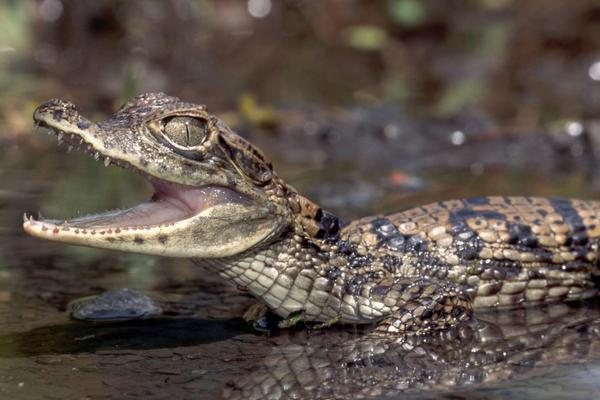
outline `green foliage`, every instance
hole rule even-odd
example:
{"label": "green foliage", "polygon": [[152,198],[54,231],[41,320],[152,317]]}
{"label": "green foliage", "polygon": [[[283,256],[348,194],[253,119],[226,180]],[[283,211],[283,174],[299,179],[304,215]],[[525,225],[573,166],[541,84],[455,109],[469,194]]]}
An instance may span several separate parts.
{"label": "green foliage", "polygon": [[471,76],[450,84],[446,87],[437,105],[437,113],[443,116],[455,114],[464,108],[473,104],[477,104],[481,99],[485,91],[485,80],[478,76]]}
{"label": "green foliage", "polygon": [[5,102],[11,101],[10,95],[29,93],[32,85],[30,73],[17,69],[9,70],[9,65],[17,63],[21,60],[28,49],[30,44],[31,36],[30,24],[31,10],[35,3],[31,2],[8,1],[6,2],[0,2],[0,85],[3,95],[0,99],[0,107],[3,107]]}
{"label": "green foliage", "polygon": [[126,101],[137,94],[139,89],[138,80],[135,74],[131,71],[129,71],[123,83],[122,94],[122,104]]}
{"label": "green foliage", "polygon": [[385,30],[380,27],[373,25],[358,25],[351,28],[347,33],[347,42],[350,46],[360,50],[380,50],[386,43],[388,38]]}
{"label": "green foliage", "polygon": [[[24,49],[29,43],[30,38],[29,19],[30,12],[29,7],[33,4],[28,4],[28,2],[10,2],[0,3],[0,54],[9,51],[15,51]],[[5,61],[8,57],[0,57],[0,62]]]}
{"label": "green foliage", "polygon": [[400,26],[409,27],[415,27],[420,25],[424,22],[426,15],[426,11],[423,3],[419,0],[388,0],[388,11],[393,21]]}

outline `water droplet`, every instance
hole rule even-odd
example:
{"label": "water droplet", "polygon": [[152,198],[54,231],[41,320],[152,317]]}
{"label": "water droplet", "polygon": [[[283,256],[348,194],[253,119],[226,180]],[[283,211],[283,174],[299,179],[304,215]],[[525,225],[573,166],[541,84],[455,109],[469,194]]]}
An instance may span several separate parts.
{"label": "water droplet", "polygon": [[565,129],[568,135],[572,137],[576,137],[581,135],[583,131],[583,126],[580,122],[576,121],[568,121],[565,125]]}
{"label": "water droplet", "polygon": [[63,5],[61,1],[57,0],[45,0],[41,2],[38,9],[41,19],[47,22],[54,22],[59,19],[63,12]]}
{"label": "water droplet", "polygon": [[600,81],[600,61],[595,61],[590,67],[588,71],[590,78],[596,81]]}
{"label": "water droplet", "polygon": [[461,131],[458,130],[451,133],[450,139],[453,145],[458,146],[463,145],[466,139],[466,138],[465,134]]}
{"label": "water droplet", "polygon": [[270,13],[272,5],[271,0],[248,0],[248,6],[247,4],[248,11],[253,17],[258,18],[262,18],[266,16]]}
{"label": "water droplet", "polygon": [[400,130],[398,126],[394,124],[388,124],[384,127],[383,131],[386,138],[391,140],[396,139],[400,136]]}

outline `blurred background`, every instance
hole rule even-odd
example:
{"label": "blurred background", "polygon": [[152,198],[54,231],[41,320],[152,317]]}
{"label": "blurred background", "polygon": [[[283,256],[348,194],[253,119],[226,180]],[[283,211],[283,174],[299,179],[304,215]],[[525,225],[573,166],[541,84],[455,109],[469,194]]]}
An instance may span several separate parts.
{"label": "blurred background", "polygon": [[[151,193],[145,181],[129,171],[104,167],[82,154],[68,154],[50,137],[34,130],[31,116],[36,106],[52,97],[70,100],[90,119],[102,120],[132,96],[146,91],[162,91],[192,102],[203,103],[240,133],[262,148],[281,175],[303,193],[346,220],[370,213],[386,212],[429,201],[480,195],[535,195],[600,198],[600,3],[595,0],[380,0],[217,0],[43,0],[31,1],[3,0],[0,4],[0,323],[0,392],[11,398],[27,392],[33,398],[43,392],[67,396],[80,386],[100,395],[119,393],[135,384],[143,394],[147,380],[131,377],[149,369],[130,361],[131,356],[146,360],[149,354],[103,356],[92,352],[105,347],[114,350],[116,344],[95,339],[97,331],[83,332],[69,324],[63,312],[69,300],[126,286],[168,294],[206,293],[204,318],[224,318],[221,309],[236,311],[190,263],[44,243],[21,234],[22,212],[62,218],[136,204]],[[218,355],[236,354],[238,343],[224,341]],[[96,371],[73,373],[77,367],[95,365]],[[197,390],[208,390],[210,380],[199,380]],[[130,365],[133,370],[114,368],[117,362]],[[153,367],[162,374],[166,360]],[[153,332],[142,345],[152,347]],[[212,380],[228,378],[216,370]],[[239,328],[228,328],[227,334],[239,335]],[[188,351],[202,352],[202,347],[188,347]],[[210,361],[211,348],[202,356]]]}
{"label": "blurred background", "polygon": [[[4,170],[8,169],[9,158],[23,168],[30,162],[76,163],[80,168],[65,168],[61,175],[78,174],[87,161],[52,160],[57,147],[34,133],[30,116],[36,105],[52,96],[72,100],[86,116],[97,119],[105,117],[133,95],[149,91],[163,91],[189,101],[203,103],[260,146],[273,158],[281,173],[329,208],[348,210],[347,214],[392,208],[409,195],[411,201],[428,198],[499,193],[586,195],[596,187],[595,174],[600,148],[600,5],[594,0],[567,2],[556,0],[470,0],[466,1],[398,0],[376,1],[342,0],[313,1],[229,0],[215,1],[189,0],[149,1],[69,0],[3,1],[0,5],[0,134]],[[24,145],[43,149],[45,156],[41,159]],[[60,201],[47,207],[64,208]],[[45,168],[43,173],[53,174],[54,168]]]}
{"label": "blurred background", "polygon": [[315,1],[227,0],[222,1],[182,0],[160,1],[81,1],[49,0],[26,2],[6,0],[0,8],[1,27],[2,89],[5,109],[21,110],[11,98],[18,96],[34,102],[52,94],[71,98],[85,108],[103,114],[138,92],[162,90],[195,101],[208,103],[218,110],[237,108],[244,94],[267,104],[297,103],[324,106],[348,106],[388,102],[421,115],[451,117],[466,112],[493,119],[508,128],[531,130],[558,120],[592,118],[598,115],[598,89],[595,83],[600,80],[600,12],[597,1],[580,0],[571,4],[556,0],[479,0],[457,1],[398,0],[376,1],[340,0]]}

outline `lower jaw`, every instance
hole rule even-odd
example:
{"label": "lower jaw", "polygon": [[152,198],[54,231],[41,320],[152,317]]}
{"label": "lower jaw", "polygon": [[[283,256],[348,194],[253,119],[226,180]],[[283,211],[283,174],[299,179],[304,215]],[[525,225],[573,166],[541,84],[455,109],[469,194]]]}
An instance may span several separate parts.
{"label": "lower jaw", "polygon": [[43,219],[36,220],[31,217],[25,216],[24,223],[31,227],[37,227],[43,231],[71,231],[81,233],[93,232],[100,234],[132,230],[147,230],[170,226],[194,217],[209,207],[225,203],[249,201],[246,197],[230,189],[217,186],[207,186],[199,188],[189,187],[152,178],[151,182],[156,190],[151,200],[130,208],[85,216],[63,221],[59,220]]}

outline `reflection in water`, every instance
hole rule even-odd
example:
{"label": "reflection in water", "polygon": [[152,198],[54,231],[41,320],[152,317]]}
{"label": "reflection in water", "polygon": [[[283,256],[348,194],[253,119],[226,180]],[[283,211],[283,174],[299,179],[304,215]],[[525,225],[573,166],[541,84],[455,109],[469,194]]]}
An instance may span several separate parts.
{"label": "reflection in water", "polygon": [[499,383],[508,380],[514,381],[538,375],[560,365],[584,362],[600,358],[600,309],[562,305],[511,312],[500,312],[481,315],[479,325],[465,326],[426,337],[414,337],[404,340],[370,338],[366,335],[336,331],[299,332],[295,335],[282,335],[273,339],[276,344],[257,369],[247,376],[230,382],[222,395],[228,399],[340,398],[372,398],[422,390],[444,391],[478,385]]}

